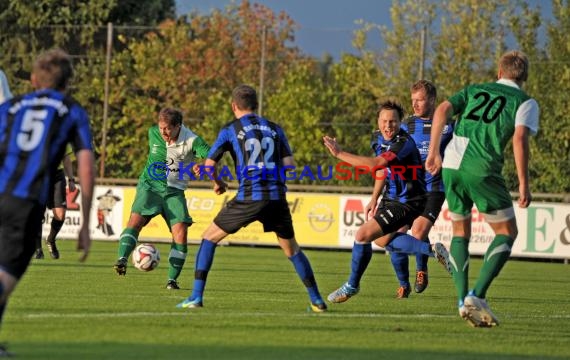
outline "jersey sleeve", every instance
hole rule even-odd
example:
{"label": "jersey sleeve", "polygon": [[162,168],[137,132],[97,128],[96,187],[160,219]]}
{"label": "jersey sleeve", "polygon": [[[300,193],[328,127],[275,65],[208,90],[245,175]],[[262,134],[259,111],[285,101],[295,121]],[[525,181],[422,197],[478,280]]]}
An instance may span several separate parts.
{"label": "jersey sleeve", "polygon": [[229,151],[231,147],[231,140],[229,131],[229,127],[224,127],[219,133],[216,140],[210,149],[207,158],[213,160],[217,162],[223,157],[224,152]]}
{"label": "jersey sleeve", "polygon": [[282,128],[278,128],[277,132],[280,140],[279,142],[280,144],[280,149],[281,158],[286,158],[284,157],[292,156],[292,151],[288,142],[288,140]]}
{"label": "jersey sleeve", "polygon": [[86,112],[83,108],[76,104],[70,110],[70,114],[69,116],[73,118],[75,123],[75,131],[71,134],[71,138],[70,142],[74,152],[76,153],[80,151],[85,149],[93,151],[92,136],[89,123],[88,116]]}
{"label": "jersey sleeve", "polygon": [[451,104],[453,108],[453,114],[455,115],[461,113],[465,108],[467,103],[468,91],[468,87],[465,87],[465,88],[448,98],[448,100]]}
{"label": "jersey sleeve", "polygon": [[206,143],[204,139],[199,136],[197,136],[194,140],[192,144],[192,150],[195,156],[196,157],[200,159],[204,159],[207,157],[210,150],[210,146]]}
{"label": "jersey sleeve", "polygon": [[152,151],[154,147],[163,147],[165,146],[165,142],[161,135],[157,125],[154,125],[149,128],[148,133],[148,140],[149,154],[153,153],[153,151]]}
{"label": "jersey sleeve", "polygon": [[538,131],[539,123],[539,110],[538,103],[533,99],[529,99],[520,105],[517,111],[515,121],[515,126],[525,126],[529,128],[531,135],[536,135]]}

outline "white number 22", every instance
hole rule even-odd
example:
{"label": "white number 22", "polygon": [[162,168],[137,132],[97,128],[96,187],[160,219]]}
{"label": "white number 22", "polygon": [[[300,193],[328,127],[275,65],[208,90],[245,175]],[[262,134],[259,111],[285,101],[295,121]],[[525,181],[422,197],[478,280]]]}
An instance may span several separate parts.
{"label": "white number 22", "polygon": [[[253,138],[247,139],[245,142],[246,151],[251,151],[248,162],[248,166],[255,166],[260,167],[264,166],[268,168],[274,168],[275,164],[272,160],[274,149],[274,140],[269,137],[263,137],[260,143],[259,139]],[[261,149],[265,150],[263,159],[260,159]]]}

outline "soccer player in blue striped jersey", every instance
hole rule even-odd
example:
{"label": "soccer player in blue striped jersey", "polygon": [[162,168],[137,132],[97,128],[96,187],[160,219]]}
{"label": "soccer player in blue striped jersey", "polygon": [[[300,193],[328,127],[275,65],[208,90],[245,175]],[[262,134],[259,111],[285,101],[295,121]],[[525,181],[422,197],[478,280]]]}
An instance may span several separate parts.
{"label": "soccer player in blue striped jersey", "polygon": [[424,211],[426,200],[425,176],[420,155],[413,138],[401,128],[401,122],[404,115],[403,109],[399,103],[390,100],[381,103],[378,112],[378,125],[384,139],[377,157],[360,156],[343,151],[334,138],[324,137],[324,143],[333,156],[354,166],[365,166],[370,169],[381,168],[385,172],[386,188],[383,199],[373,217],[360,226],[356,234],[352,252],[351,272],[348,281],[328,296],[329,301],[335,303],[344,302],[359,292],[361,279],[370,261],[372,254],[371,242],[374,241],[392,252],[423,254],[436,257],[448,269],[446,248],[440,243],[436,243],[433,247],[429,244],[398,232],[403,226],[408,226]]}
{"label": "soccer player in blue striped jersey", "polygon": [[[437,91],[435,86],[427,80],[419,80],[410,87],[412,105],[414,114],[403,121],[401,128],[407,132],[414,140],[418,149],[423,163],[427,157],[429,147],[432,118],[436,103]],[[429,243],[428,235],[441,210],[445,197],[442,179],[440,174],[435,175],[425,172],[426,194],[426,205],[421,215],[415,219],[411,227],[411,235],[415,238]],[[396,294],[397,299],[407,298],[412,290],[409,280],[409,258],[407,253],[390,252],[391,260],[400,284]],[[427,264],[429,256],[422,254],[416,254],[416,277],[414,287],[415,293],[422,293],[426,288],[429,281]],[[374,214],[381,191],[383,180],[377,179],[375,185],[371,200],[366,208],[366,213]],[[377,156],[382,151],[381,146],[386,142],[381,134],[375,132],[371,146]],[[451,138],[453,127],[452,123],[448,123],[443,129],[441,146],[442,152]],[[408,232],[408,226],[399,230],[403,237]]]}
{"label": "soccer player in blue striped jersey", "polygon": [[[22,96],[17,96],[0,105],[0,322],[9,297],[15,287],[26,271],[36,246],[36,239],[41,236],[41,228],[44,211],[49,195],[49,188],[57,169],[64,155],[67,144],[71,143],[78,161],[78,173],[81,187],[82,215],[83,220],[78,237],[78,249],[83,251],[79,261],[84,261],[88,255],[91,243],[89,222],[94,179],[94,160],[91,134],[88,117],[84,109],[73,99],[65,94],[68,83],[73,74],[70,57],[62,50],[54,49],[40,55],[34,63],[31,78],[32,84],[37,90]],[[7,351],[0,346],[0,355],[7,356]]]}
{"label": "soccer player in blue striped jersey", "polygon": [[204,165],[206,169],[213,169],[211,175],[214,182],[214,190],[218,195],[226,191],[226,185],[219,177],[215,167],[225,152],[229,152],[236,166],[236,174],[240,179],[237,195],[220,211],[211,224],[204,232],[202,241],[196,257],[195,270],[195,278],[192,293],[187,299],[176,306],[180,308],[193,308],[202,307],[206,280],[212,264],[217,243],[227,236],[255,221],[262,222],[265,232],[275,232],[280,246],[293,265],[309,295],[310,301],[309,309],[314,312],[324,312],[327,308],[321,296],[309,261],[296,241],[291,215],[286,198],[287,189],[280,170],[286,166],[293,166],[293,155],[287,139],[281,127],[255,113],[258,103],[256,91],[251,86],[241,85],[233,89],[231,106],[235,119],[221,129],[215,142],[210,151]]}

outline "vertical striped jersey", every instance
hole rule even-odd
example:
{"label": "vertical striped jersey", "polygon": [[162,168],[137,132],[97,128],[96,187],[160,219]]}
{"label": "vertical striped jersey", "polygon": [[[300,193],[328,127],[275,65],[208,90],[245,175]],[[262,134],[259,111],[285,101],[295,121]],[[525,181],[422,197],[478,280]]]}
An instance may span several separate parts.
{"label": "vertical striped jersey", "polygon": [[[427,158],[430,143],[432,123],[432,119],[425,120],[415,116],[410,116],[402,123],[402,127],[414,140],[420,153],[422,161],[424,165]],[[426,187],[428,192],[444,192],[443,181],[441,177],[441,172],[434,176],[430,173],[426,171],[425,173]],[[445,148],[451,139],[453,134],[453,123],[447,123],[444,127],[441,139],[440,154],[443,156]]]}
{"label": "vertical striped jersey", "polygon": [[65,153],[67,144],[70,143],[75,152],[84,149],[93,150],[92,143],[92,136],[86,111],[72,98],[52,89],[44,89],[21,96],[15,97],[0,105],[0,193],[34,201],[45,204],[48,196],[49,185]]}
{"label": "vertical striped jersey", "polygon": [[[235,175],[240,183],[236,199],[241,200],[275,200],[284,199],[287,190],[284,179],[282,159],[292,155],[288,141],[281,127],[266,119],[255,114],[248,114],[231,122],[221,129],[215,142],[211,148],[207,157],[217,162],[221,159],[225,152],[229,152],[235,164]],[[227,180],[229,174],[219,173],[223,180]]]}
{"label": "vertical striped jersey", "polygon": [[374,135],[372,141],[372,148],[377,156],[381,156],[389,162],[385,172],[386,185],[383,197],[387,199],[399,201],[404,203],[416,198],[424,195],[426,191],[425,178],[425,172],[423,166],[421,157],[415,142],[411,136],[401,128],[397,135],[390,140],[386,140],[380,135]]}

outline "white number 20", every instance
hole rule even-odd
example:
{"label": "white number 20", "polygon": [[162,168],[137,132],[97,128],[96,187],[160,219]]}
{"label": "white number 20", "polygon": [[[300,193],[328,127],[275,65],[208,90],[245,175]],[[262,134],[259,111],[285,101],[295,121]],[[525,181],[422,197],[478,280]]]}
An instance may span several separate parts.
{"label": "white number 20", "polygon": [[45,129],[44,120],[47,116],[47,110],[27,110],[24,114],[20,131],[17,137],[17,146],[24,151],[32,151],[37,147],[41,140]]}

